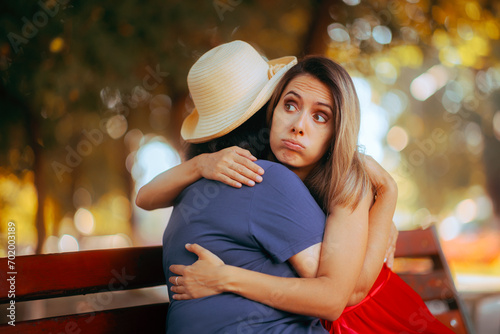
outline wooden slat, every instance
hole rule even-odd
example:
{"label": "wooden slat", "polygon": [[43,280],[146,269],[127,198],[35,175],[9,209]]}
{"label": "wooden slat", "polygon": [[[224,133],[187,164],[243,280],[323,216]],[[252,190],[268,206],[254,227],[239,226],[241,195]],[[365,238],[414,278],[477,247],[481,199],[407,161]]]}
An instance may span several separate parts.
{"label": "wooden slat", "polygon": [[415,290],[425,301],[436,300],[442,300],[447,302],[453,309],[445,313],[436,315],[436,318],[455,332],[461,334],[472,333],[470,322],[455,288],[452,276],[443,253],[441,249],[435,226],[433,225],[425,230],[400,231],[397,242],[395,257],[418,258],[427,258],[433,261],[431,272],[422,274],[408,273],[402,273],[398,274],[401,278]]}
{"label": "wooden slat", "polygon": [[466,334],[468,333],[459,310],[451,310],[451,311],[440,314],[435,315],[436,318],[441,322],[452,330],[457,334]]}
{"label": "wooden slat", "polygon": [[438,270],[425,274],[398,274],[409,286],[419,294],[424,301],[436,299],[447,299],[454,298],[454,286],[452,286],[444,270]]}
{"label": "wooden slat", "polygon": [[[162,267],[162,249],[160,245],[153,247],[141,247],[77,252],[57,254],[22,256],[15,257],[15,298],[16,302],[30,300],[84,294],[102,291],[111,291],[147,287],[160,285],[166,283]],[[9,302],[8,294],[9,286],[2,283],[0,287],[0,304]],[[0,274],[0,282],[6,282],[7,272],[1,269]],[[3,257],[0,261],[0,268],[7,268],[7,259]]]}
{"label": "wooden slat", "polygon": [[20,322],[16,322],[16,326],[11,326],[7,324],[0,325],[0,333],[7,334],[21,333],[25,334],[52,333],[77,333],[108,334],[118,333],[123,334],[152,333],[150,334],[159,333],[165,334],[166,330],[166,318],[168,307],[168,303],[162,303],[118,309],[73,315],[56,317]]}
{"label": "wooden slat", "polygon": [[432,228],[429,228],[424,230],[400,231],[398,237],[396,246],[395,257],[419,257],[439,254],[438,244],[436,244],[434,234]]}

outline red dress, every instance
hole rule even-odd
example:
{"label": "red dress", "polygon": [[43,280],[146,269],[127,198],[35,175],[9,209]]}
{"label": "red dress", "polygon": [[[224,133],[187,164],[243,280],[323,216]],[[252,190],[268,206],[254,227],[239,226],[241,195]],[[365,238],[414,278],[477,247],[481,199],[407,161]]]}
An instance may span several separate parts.
{"label": "red dress", "polygon": [[359,304],[347,307],[339,318],[335,321],[321,321],[329,333],[342,334],[367,334],[371,333],[382,334],[388,333],[415,334],[430,333],[443,334],[454,333],[450,329],[437,320],[430,312],[420,296],[397,275],[384,264],[382,270],[368,295]]}

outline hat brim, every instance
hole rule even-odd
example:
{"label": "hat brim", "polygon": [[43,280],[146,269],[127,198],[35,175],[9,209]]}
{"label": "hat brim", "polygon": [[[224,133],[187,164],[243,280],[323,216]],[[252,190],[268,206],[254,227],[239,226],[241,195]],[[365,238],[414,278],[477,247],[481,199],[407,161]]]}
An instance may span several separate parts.
{"label": "hat brim", "polygon": [[185,118],[181,128],[181,135],[184,140],[190,143],[202,143],[222,136],[227,134],[241,125],[257,112],[270,98],[279,81],[287,71],[297,63],[296,57],[291,56],[274,59],[267,62],[270,65],[285,65],[273,75],[261,90],[250,106],[243,111],[231,113],[222,124],[217,124],[217,126],[209,129],[200,120],[200,116],[196,108]]}

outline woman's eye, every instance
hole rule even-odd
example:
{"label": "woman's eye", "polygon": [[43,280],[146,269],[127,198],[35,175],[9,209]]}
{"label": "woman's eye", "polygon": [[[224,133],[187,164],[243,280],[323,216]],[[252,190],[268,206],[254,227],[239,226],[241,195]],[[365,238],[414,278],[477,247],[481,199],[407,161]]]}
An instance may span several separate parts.
{"label": "woman's eye", "polygon": [[295,106],[294,105],[289,103],[285,103],[285,110],[290,111],[295,111],[297,110]]}
{"label": "woman's eye", "polygon": [[316,121],[323,123],[325,123],[327,121],[325,117],[323,115],[319,114],[314,114],[313,117]]}

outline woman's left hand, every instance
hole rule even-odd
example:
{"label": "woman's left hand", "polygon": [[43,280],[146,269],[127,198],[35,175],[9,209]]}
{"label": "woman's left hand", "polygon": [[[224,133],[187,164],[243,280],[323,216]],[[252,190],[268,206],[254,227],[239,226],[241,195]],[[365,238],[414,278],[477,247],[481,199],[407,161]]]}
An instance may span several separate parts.
{"label": "woman's left hand", "polygon": [[389,237],[389,241],[385,256],[385,260],[387,267],[392,269],[394,261],[394,257],[398,235],[399,233],[394,223],[394,221],[391,225],[391,229]]}
{"label": "woman's left hand", "polygon": [[168,279],[173,285],[170,290],[174,292],[173,299],[180,300],[185,300],[199,298],[219,294],[223,292],[222,269],[225,265],[223,261],[217,256],[201,246],[197,244],[187,244],[186,249],[191,252],[195,253],[199,258],[195,263],[189,266],[179,265],[173,265],[169,268],[171,272],[180,276],[172,276]]}

